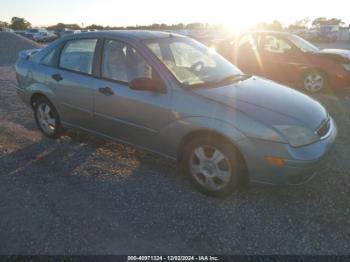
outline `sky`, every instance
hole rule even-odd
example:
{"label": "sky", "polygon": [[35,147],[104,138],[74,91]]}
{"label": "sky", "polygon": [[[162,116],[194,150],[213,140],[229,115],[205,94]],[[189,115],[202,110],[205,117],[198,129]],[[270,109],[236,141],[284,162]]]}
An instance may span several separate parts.
{"label": "sky", "polygon": [[60,0],[0,0],[0,21],[10,21],[13,16],[23,17],[34,26],[46,26],[55,24],[59,22],[68,23],[74,23],[86,26],[92,24],[119,26],[147,25],[155,23],[165,23],[170,24],[200,22],[205,23],[223,24],[234,29],[246,29],[251,25],[260,22],[270,22],[275,19],[279,20],[283,25],[288,25],[296,20],[308,17],[312,19],[318,17],[341,18],[346,24],[350,23],[349,9],[350,5],[350,0],[291,0],[287,1],[281,0],[242,0],[238,1],[232,0],[143,0]]}

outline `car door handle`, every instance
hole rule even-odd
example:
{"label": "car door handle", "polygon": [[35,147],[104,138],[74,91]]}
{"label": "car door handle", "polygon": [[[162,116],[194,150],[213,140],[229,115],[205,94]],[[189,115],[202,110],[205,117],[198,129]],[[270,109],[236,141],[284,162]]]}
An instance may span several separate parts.
{"label": "car door handle", "polygon": [[64,79],[62,77],[60,74],[53,74],[51,77],[56,81],[58,82]]}
{"label": "car door handle", "polygon": [[99,88],[98,91],[103,94],[107,96],[109,96],[114,94],[113,90],[109,87],[102,87],[104,88]]}

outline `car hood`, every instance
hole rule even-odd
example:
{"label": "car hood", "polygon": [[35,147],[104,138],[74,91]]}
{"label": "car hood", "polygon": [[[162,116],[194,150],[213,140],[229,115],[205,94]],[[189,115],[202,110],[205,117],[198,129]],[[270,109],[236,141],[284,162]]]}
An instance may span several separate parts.
{"label": "car hood", "polygon": [[313,130],[317,129],[327,117],[327,113],[324,107],[318,102],[308,96],[301,93],[295,90],[263,78],[254,76],[238,83],[212,88],[194,89],[194,92],[209,99],[217,101],[249,115],[260,121],[270,125],[293,124],[305,126]]}
{"label": "car hood", "polygon": [[338,49],[324,49],[317,52],[317,54],[327,56],[332,58],[346,60],[348,62],[350,62],[350,50]]}

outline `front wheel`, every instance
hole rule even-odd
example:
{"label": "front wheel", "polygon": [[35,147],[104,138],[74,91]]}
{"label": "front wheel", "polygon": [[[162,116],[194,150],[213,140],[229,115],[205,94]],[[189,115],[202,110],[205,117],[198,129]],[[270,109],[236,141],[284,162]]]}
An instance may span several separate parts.
{"label": "front wheel", "polygon": [[325,76],[321,73],[317,71],[313,71],[305,74],[302,81],[303,87],[307,92],[312,93],[316,93],[320,91],[325,89],[326,85],[326,80]]}
{"label": "front wheel", "polygon": [[49,100],[43,97],[38,99],[35,103],[34,110],[35,119],[38,126],[41,132],[46,136],[50,138],[57,138],[61,135],[62,129],[62,127],[60,121],[59,116],[55,108]]}
{"label": "front wheel", "polygon": [[187,145],[183,159],[184,168],[189,177],[191,182],[196,189],[202,193],[212,196],[225,196],[231,194],[238,186],[239,179],[242,175],[242,169],[239,167],[243,164],[239,162],[238,153],[231,144],[221,140],[203,137],[196,138]]}

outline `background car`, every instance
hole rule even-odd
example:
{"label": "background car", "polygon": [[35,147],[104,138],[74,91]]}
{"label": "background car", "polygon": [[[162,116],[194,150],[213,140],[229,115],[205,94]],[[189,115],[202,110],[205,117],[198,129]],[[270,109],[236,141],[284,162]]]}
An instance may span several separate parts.
{"label": "background car", "polygon": [[342,89],[350,86],[350,50],[328,49],[322,50],[298,36],[292,34],[281,32],[257,31],[239,35],[237,38],[229,39],[219,42],[216,46],[217,50],[230,61],[247,73],[263,76],[278,82],[303,88],[307,92],[314,93],[329,87],[336,89]]}
{"label": "background car", "polygon": [[339,30],[339,26],[337,25],[321,25],[319,29],[319,39],[317,40],[324,42],[335,42],[338,38]]}
{"label": "background car", "polygon": [[0,27],[0,32],[13,32],[15,31],[10,28],[4,27]]}
{"label": "background car", "polygon": [[48,32],[41,32],[37,33],[32,36],[32,39],[38,42],[49,42],[54,40],[58,38],[58,36],[52,32],[46,31]]}
{"label": "background car", "polygon": [[74,34],[81,33],[81,31],[79,30],[75,30],[65,29],[67,30],[63,30],[60,35],[61,36],[65,36]]}
{"label": "background car", "polygon": [[42,28],[33,28],[31,29],[30,29],[26,31],[25,32],[24,36],[30,39],[33,39],[33,37],[35,34],[42,33],[47,33],[47,30]]}

